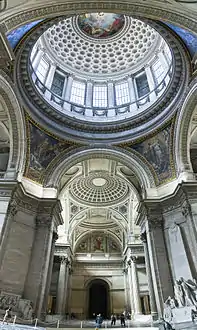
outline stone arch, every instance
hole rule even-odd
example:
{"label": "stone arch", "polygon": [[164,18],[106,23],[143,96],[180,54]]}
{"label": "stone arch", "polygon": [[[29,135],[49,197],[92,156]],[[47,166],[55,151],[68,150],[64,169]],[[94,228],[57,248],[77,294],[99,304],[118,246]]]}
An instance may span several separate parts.
{"label": "stone arch", "polygon": [[193,172],[192,165],[190,159],[190,140],[191,126],[193,115],[196,110],[197,98],[197,78],[193,80],[193,81],[189,87],[185,100],[177,116],[175,127],[175,151],[176,159],[177,173],[179,174],[182,172]]}
{"label": "stone arch", "polygon": [[25,122],[23,112],[17,98],[15,93],[13,84],[10,79],[5,73],[4,71],[0,70],[0,101],[3,107],[5,112],[8,119],[9,125],[10,148],[10,152],[6,176],[7,177],[15,179],[17,174],[22,174],[24,168],[25,158],[25,131],[26,133],[25,126]]}
{"label": "stone arch", "polygon": [[[107,311],[107,315],[103,315],[106,317],[107,316],[109,317],[111,309],[111,300],[110,293],[112,286],[112,284],[107,278],[103,277],[91,277],[85,282],[84,286],[86,290],[86,297],[85,302],[86,300],[85,306],[86,308],[85,313],[86,315],[90,314],[89,308],[90,302],[90,292],[91,286],[98,283],[99,284],[103,284],[101,285],[105,286],[107,293]],[[100,311],[94,311],[97,313],[102,312]]]}
{"label": "stone arch", "polygon": [[128,167],[137,177],[141,187],[142,192],[139,192],[140,195],[144,194],[147,188],[154,187],[156,186],[155,183],[154,175],[148,165],[143,161],[142,157],[133,150],[128,151],[118,147],[109,147],[105,145],[101,145],[99,146],[92,146],[80,147],[69,152],[65,152],[58,157],[56,161],[49,169],[45,179],[44,186],[47,187],[54,187],[58,188],[61,178],[66,171],[71,167],[75,165],[80,162],[89,158],[108,158],[113,159],[120,162],[124,165]]}

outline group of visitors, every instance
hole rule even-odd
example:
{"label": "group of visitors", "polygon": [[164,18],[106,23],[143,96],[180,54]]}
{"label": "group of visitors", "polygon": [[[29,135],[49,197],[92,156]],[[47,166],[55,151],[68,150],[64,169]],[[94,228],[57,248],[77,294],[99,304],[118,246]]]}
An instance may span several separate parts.
{"label": "group of visitors", "polygon": [[[116,322],[118,318],[120,321],[121,326],[124,327],[126,326],[125,321],[125,312],[124,312],[120,314],[120,316],[113,314],[111,316],[111,326],[116,325]],[[96,321],[95,319],[96,325],[96,329],[97,329],[101,328],[103,321],[103,317],[99,313],[96,317]]]}
{"label": "group of visitors", "polygon": [[120,316],[113,314],[111,316],[111,326],[116,325],[116,320],[119,319],[120,321],[121,326],[125,327],[125,314],[124,312],[120,314]]}

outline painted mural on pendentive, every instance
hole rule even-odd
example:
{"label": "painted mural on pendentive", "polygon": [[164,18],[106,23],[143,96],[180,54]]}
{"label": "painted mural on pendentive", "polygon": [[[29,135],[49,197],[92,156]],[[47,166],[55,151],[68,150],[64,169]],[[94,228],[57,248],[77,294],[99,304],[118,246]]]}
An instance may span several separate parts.
{"label": "painted mural on pendentive", "polygon": [[6,37],[7,37],[9,43],[12,48],[15,48],[18,43],[29,30],[34,27],[42,21],[43,20],[37,20],[32,22],[31,22],[21,26],[7,33]]}
{"label": "painted mural on pendentive", "polygon": [[100,233],[94,233],[86,236],[85,237],[78,245],[76,249],[77,254],[78,253],[120,253],[120,247],[115,240],[115,239],[110,236],[106,234]]}
{"label": "painted mural on pendentive", "polygon": [[78,16],[78,25],[82,32],[93,38],[107,38],[114,35],[115,34],[121,30],[124,24],[125,20],[123,15],[112,13],[86,13],[88,14],[83,14]]}
{"label": "painted mural on pendentive", "polygon": [[197,36],[191,32],[180,27],[174,25],[170,23],[164,23],[168,26],[182,39],[189,51],[192,58],[197,51]]}
{"label": "painted mural on pendentive", "polygon": [[29,135],[29,159],[28,163],[26,167],[26,176],[33,180],[38,181],[36,182],[41,182],[45,171],[48,166],[54,159],[57,156],[63,151],[71,146],[71,144],[59,140],[49,135],[44,131],[43,131],[34,125],[30,122],[28,123]]}
{"label": "painted mural on pendentive", "polygon": [[169,126],[163,130],[155,135],[140,143],[133,146],[133,150],[134,149],[142,155],[150,164],[153,168],[157,175],[158,179],[158,183],[161,183],[174,176],[174,169],[172,168],[171,161],[171,126]]}

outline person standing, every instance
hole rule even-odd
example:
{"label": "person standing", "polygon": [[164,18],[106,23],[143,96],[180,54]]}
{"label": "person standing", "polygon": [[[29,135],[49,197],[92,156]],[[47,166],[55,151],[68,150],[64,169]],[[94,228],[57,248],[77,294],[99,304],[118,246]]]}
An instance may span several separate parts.
{"label": "person standing", "polygon": [[116,317],[113,313],[111,316],[111,326],[115,325],[116,323]]}
{"label": "person standing", "polygon": [[121,327],[122,326],[126,327],[125,326],[125,316],[123,312],[120,316]]}
{"label": "person standing", "polygon": [[98,314],[96,318],[96,329],[101,328],[102,322],[103,322],[103,318],[102,318],[101,314]]}

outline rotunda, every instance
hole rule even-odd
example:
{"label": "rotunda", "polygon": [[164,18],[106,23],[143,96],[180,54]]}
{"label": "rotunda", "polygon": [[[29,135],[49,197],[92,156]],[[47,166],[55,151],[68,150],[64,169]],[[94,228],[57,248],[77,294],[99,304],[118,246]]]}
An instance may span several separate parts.
{"label": "rotunda", "polygon": [[[88,2],[35,1],[7,0],[0,3],[0,222],[0,313],[11,306],[16,320],[19,316],[25,324],[35,316],[37,321],[64,327],[94,326],[94,317],[100,313],[105,320],[105,327],[110,327],[110,315],[126,315],[126,327],[158,324],[162,326],[161,318],[177,329],[183,324],[191,326],[191,316],[197,305],[196,294],[197,248],[196,210],[197,206],[196,183],[197,164],[196,159],[197,133],[196,109],[197,71],[197,49],[196,6],[195,1],[152,1],[148,4],[142,0],[137,5],[130,0],[124,3],[116,1]],[[182,291],[182,300],[177,296],[178,284]]]}

